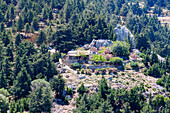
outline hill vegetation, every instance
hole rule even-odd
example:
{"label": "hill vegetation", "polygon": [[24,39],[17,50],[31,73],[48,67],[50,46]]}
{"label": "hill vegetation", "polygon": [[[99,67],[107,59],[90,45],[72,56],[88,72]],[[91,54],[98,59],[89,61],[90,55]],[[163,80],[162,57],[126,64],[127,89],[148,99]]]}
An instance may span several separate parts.
{"label": "hill vegetation", "polygon": [[[141,51],[140,57],[143,58],[142,62],[145,66],[144,74],[148,76],[159,77],[157,83],[166,89],[167,94],[170,90],[170,79],[169,74],[170,70],[170,30],[168,24],[162,25],[158,18],[161,16],[167,17],[170,12],[170,0],[0,0],[0,89],[0,112],[5,113],[9,112],[11,113],[27,111],[31,113],[42,112],[51,112],[53,100],[57,99],[61,99],[64,104],[69,104],[69,100],[65,97],[68,94],[71,95],[75,92],[65,86],[66,81],[63,78],[61,73],[56,70],[56,65],[60,58],[69,51],[90,43],[94,39],[106,39],[116,41],[116,36],[114,30],[117,24],[125,25],[132,33],[134,35],[136,43],[136,48]],[[165,97],[158,95],[153,97],[149,95],[149,99],[144,97],[143,93],[145,89],[142,84],[129,90],[121,89],[116,90],[108,85],[106,79],[103,77],[99,83],[98,91],[93,94],[88,94],[88,89],[85,88],[83,83],[78,90],[79,95],[76,102],[76,108],[73,112],[78,113],[82,112],[84,113],[88,112],[111,113],[111,111],[124,113],[131,112],[163,112],[167,113],[170,112],[170,100],[169,96]],[[129,47],[130,43],[120,42],[115,42],[112,48],[112,52],[128,57],[130,56]],[[157,54],[165,58],[165,61],[159,61]],[[139,68],[138,64],[131,63],[132,68]],[[55,53],[50,53],[48,49],[54,49],[58,51]],[[118,59],[123,65],[123,60],[119,58],[116,58],[111,60]],[[67,94],[64,95],[63,93],[66,89]],[[165,14],[164,10],[168,11]],[[78,63],[79,69],[81,67]]]}

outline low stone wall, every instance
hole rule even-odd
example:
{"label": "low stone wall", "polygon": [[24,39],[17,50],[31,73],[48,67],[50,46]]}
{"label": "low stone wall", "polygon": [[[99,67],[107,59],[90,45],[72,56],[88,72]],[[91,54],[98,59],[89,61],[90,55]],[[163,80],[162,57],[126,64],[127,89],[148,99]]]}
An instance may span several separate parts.
{"label": "low stone wall", "polygon": [[95,69],[108,68],[116,68],[121,69],[123,67],[121,66],[117,67],[113,65],[106,65],[102,66],[96,65],[91,65],[89,66],[83,65],[82,68],[87,69],[85,68],[90,69],[94,71]]}

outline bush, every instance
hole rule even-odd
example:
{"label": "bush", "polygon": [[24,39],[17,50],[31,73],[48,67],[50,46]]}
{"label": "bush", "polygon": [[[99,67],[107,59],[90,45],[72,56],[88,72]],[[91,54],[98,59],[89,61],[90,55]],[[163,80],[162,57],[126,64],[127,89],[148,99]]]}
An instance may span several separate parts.
{"label": "bush", "polygon": [[81,74],[85,74],[85,70],[83,69],[81,69]]}
{"label": "bush", "polygon": [[67,95],[73,95],[73,89],[72,88],[68,88],[68,86],[66,91]]}
{"label": "bush", "polygon": [[57,52],[52,55],[52,59],[54,62],[58,62],[60,57],[60,53]]}
{"label": "bush", "polygon": [[76,69],[78,75],[79,73],[80,75],[80,69]]}
{"label": "bush", "polygon": [[123,73],[122,71],[121,75],[125,75],[124,71]]}
{"label": "bush", "polygon": [[123,65],[123,59],[118,57],[113,57],[111,58],[110,58],[109,62],[115,65]]}
{"label": "bush", "polygon": [[124,56],[128,57],[130,54],[129,50],[130,46],[128,43],[120,41],[115,41],[117,42],[114,42],[113,46],[111,48],[111,52],[115,53],[115,54],[120,56]]}
{"label": "bush", "polygon": [[136,62],[131,62],[130,65],[132,68],[133,69],[138,69],[139,67],[138,63]]}
{"label": "bush", "polygon": [[87,69],[86,72],[87,75],[92,75],[92,71],[93,72],[91,69]]}
{"label": "bush", "polygon": [[139,56],[140,58],[144,58],[145,56],[145,54],[144,53],[140,53]]}
{"label": "bush", "polygon": [[105,57],[101,55],[96,55],[94,54],[92,59],[89,59],[96,62],[100,62],[107,61]]}
{"label": "bush", "polygon": [[143,71],[144,75],[147,75],[147,69],[146,67]]}
{"label": "bush", "polygon": [[99,71],[99,69],[95,69],[94,73],[97,75],[100,74]]}
{"label": "bush", "polygon": [[106,70],[107,69],[104,68],[100,69],[102,75],[106,74]]}
{"label": "bush", "polygon": [[149,68],[148,72],[147,72],[149,76],[160,77],[160,71],[159,64],[156,63],[154,64]]}
{"label": "bush", "polygon": [[117,68],[111,68],[109,69],[108,70],[109,74],[113,74],[111,73],[117,74]]}
{"label": "bush", "polygon": [[77,62],[76,62],[72,64],[72,68],[75,69],[77,69],[81,67],[81,65]]}

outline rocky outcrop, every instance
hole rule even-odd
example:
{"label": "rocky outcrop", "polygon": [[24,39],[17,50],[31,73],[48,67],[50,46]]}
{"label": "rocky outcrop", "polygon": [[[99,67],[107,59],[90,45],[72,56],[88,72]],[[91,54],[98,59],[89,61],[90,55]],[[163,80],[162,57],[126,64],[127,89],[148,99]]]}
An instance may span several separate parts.
{"label": "rocky outcrop", "polygon": [[130,43],[131,43],[132,50],[133,49],[137,48],[136,47],[134,36],[132,34],[126,27],[127,26],[122,26],[118,24],[116,28],[114,29],[114,33],[116,33],[117,37],[117,41],[124,41]]}
{"label": "rocky outcrop", "polygon": [[108,47],[112,45],[113,45],[113,41],[109,40],[100,39],[98,40],[93,39],[91,43],[89,44],[84,45],[83,48],[88,50],[89,49],[95,47],[98,49],[101,47]]}
{"label": "rocky outcrop", "polygon": [[96,40],[94,38],[90,45],[90,47],[95,47],[99,49],[99,47],[108,47],[112,45],[113,45],[113,41],[109,40],[103,40],[105,39]]}

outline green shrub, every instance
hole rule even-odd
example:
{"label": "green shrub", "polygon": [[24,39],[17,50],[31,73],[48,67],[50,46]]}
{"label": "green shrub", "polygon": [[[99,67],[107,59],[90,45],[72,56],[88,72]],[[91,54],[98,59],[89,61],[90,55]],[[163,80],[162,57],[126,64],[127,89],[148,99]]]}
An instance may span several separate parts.
{"label": "green shrub", "polygon": [[72,88],[68,88],[68,86],[66,91],[67,95],[73,95],[73,89]]}
{"label": "green shrub", "polygon": [[72,64],[72,68],[75,69],[77,69],[81,67],[81,65],[77,62],[76,62]]}
{"label": "green shrub", "polygon": [[123,73],[122,71],[121,75],[125,75],[124,71]]}
{"label": "green shrub", "polygon": [[130,65],[132,68],[133,69],[139,69],[139,66],[137,62],[131,62]]}
{"label": "green shrub", "polygon": [[81,74],[85,74],[85,69],[81,69]]}
{"label": "green shrub", "polygon": [[115,53],[115,54],[120,56],[124,56],[128,57],[130,54],[129,50],[130,46],[128,43],[120,41],[115,41],[117,42],[114,42],[113,46],[111,48],[111,52]]}
{"label": "green shrub", "polygon": [[111,63],[115,65],[123,65],[123,59],[118,57],[111,57],[109,61]]}
{"label": "green shrub", "polygon": [[76,69],[78,75],[79,73],[80,75],[80,69]]}
{"label": "green shrub", "polygon": [[140,53],[139,56],[140,58],[144,58],[145,56],[145,54],[144,53]]}
{"label": "green shrub", "polygon": [[156,89],[154,88],[151,90],[156,91]]}
{"label": "green shrub", "polygon": [[160,77],[161,73],[160,75],[160,71],[159,64],[156,63],[152,65],[147,72],[149,76]]}

